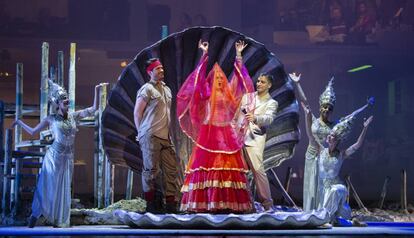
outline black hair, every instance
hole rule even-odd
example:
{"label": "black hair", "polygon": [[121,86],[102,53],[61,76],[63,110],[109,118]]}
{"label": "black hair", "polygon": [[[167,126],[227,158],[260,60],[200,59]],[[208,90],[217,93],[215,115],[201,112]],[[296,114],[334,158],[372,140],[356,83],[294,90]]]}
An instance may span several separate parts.
{"label": "black hair", "polygon": [[265,77],[269,83],[273,85],[274,78],[273,75],[265,73],[261,73],[259,77]]}

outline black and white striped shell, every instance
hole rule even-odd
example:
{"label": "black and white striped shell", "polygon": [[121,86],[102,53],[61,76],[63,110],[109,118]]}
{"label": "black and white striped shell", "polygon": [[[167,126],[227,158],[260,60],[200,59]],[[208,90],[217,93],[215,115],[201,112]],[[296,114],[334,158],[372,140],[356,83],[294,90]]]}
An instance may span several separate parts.
{"label": "black and white striped shell", "polygon": [[102,117],[102,128],[104,136],[103,144],[106,154],[112,163],[119,165],[127,165],[140,174],[142,167],[142,157],[138,142],[135,141],[136,133],[133,117],[133,112],[137,91],[148,79],[145,69],[145,62],[150,58],[159,57],[165,69],[165,83],[171,88],[173,96],[173,102],[171,110],[172,122],[170,129],[177,153],[183,164],[187,161],[192,147],[190,140],[181,132],[176,115],[175,104],[175,97],[180,87],[198,63],[202,53],[198,46],[199,39],[209,42],[209,61],[207,72],[211,69],[215,61],[219,63],[228,78],[231,76],[235,57],[234,43],[242,38],[248,45],[243,52],[243,60],[254,82],[261,73],[268,73],[274,76],[274,81],[271,93],[272,97],[277,101],[279,105],[277,117],[267,131],[267,141],[265,151],[265,168],[269,169],[279,165],[293,155],[295,146],[299,139],[298,123],[299,119],[299,108],[295,97],[292,83],[285,72],[283,65],[277,57],[266,49],[262,44],[237,32],[221,27],[194,27],[171,35],[141,51],[135,58],[123,71],[110,93],[107,106]]}

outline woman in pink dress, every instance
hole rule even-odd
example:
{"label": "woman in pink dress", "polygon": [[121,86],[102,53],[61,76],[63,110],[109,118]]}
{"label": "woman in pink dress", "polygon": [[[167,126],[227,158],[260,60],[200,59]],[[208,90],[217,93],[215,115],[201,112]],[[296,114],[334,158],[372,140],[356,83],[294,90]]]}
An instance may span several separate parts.
{"label": "woman in pink dress", "polygon": [[199,48],[203,50],[203,54],[197,67],[182,86],[177,96],[177,113],[180,125],[184,133],[191,138],[194,143],[194,147],[185,171],[186,175],[184,184],[181,190],[183,194],[180,210],[188,212],[237,213],[243,213],[252,211],[252,201],[246,175],[248,168],[242,154],[242,147],[244,143],[244,137],[248,122],[240,110],[240,103],[244,94],[254,91],[252,80],[242,62],[241,52],[247,45],[242,41],[238,41],[235,45],[237,55],[234,65],[234,72],[230,83],[217,62],[206,78],[206,69],[208,61],[208,43],[200,41]]}

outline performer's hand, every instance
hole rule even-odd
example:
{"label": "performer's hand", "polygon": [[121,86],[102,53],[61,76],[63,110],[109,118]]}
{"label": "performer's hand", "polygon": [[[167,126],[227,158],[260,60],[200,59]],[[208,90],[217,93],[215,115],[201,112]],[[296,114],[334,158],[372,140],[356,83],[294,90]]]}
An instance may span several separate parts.
{"label": "performer's hand", "polygon": [[239,56],[241,56],[242,51],[246,48],[247,44],[242,40],[240,40],[235,43],[236,53]]}
{"label": "performer's hand", "polygon": [[301,74],[297,74],[294,72],[292,73],[290,73],[289,76],[292,80],[293,82],[298,83],[300,80]]}
{"label": "performer's hand", "polygon": [[208,51],[209,43],[205,41],[203,43],[202,41],[200,38],[198,46],[201,50],[202,48],[203,54],[206,54]]}
{"label": "performer's hand", "polygon": [[364,124],[363,122],[364,127],[368,127],[371,122],[372,122],[373,118],[372,114],[368,119],[364,119]]}
{"label": "performer's hand", "polygon": [[246,112],[246,117],[249,122],[255,123],[256,119],[253,113],[248,112],[247,114]]}

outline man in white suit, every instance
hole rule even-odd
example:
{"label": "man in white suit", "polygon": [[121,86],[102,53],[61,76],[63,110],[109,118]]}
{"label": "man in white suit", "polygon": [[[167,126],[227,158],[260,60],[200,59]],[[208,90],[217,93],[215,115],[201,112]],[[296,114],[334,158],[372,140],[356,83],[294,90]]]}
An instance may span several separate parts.
{"label": "man in white suit", "polygon": [[253,174],[256,188],[256,193],[265,210],[272,210],[273,201],[271,197],[269,182],[263,164],[263,157],[266,139],[266,130],[272,123],[276,115],[278,104],[270,95],[269,91],[272,85],[273,78],[271,75],[263,74],[257,79],[256,86],[256,92],[252,93],[254,95],[245,95],[254,98],[254,104],[250,105],[242,104],[242,111],[246,113],[246,117],[249,121],[249,127],[245,139],[245,146],[244,148],[246,160]]}

